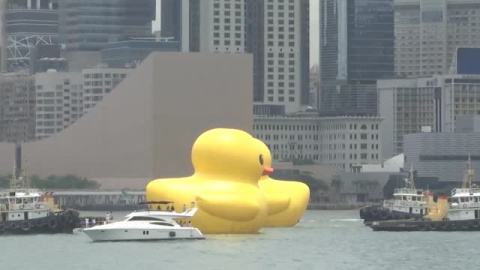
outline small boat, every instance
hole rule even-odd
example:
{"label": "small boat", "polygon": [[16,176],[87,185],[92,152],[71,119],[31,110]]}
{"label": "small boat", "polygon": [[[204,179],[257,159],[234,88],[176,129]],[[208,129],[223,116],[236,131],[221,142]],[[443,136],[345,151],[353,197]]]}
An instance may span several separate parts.
{"label": "small boat", "polygon": [[474,172],[471,166],[471,161],[469,156],[468,161],[468,167],[466,175],[463,181],[462,188],[456,188],[452,190],[450,199],[445,195],[439,195],[437,201],[436,206],[432,208],[428,214],[419,220],[409,220],[401,221],[397,220],[385,221],[376,221],[372,223],[370,227],[375,231],[480,231],[480,188],[474,187],[472,183]]}
{"label": "small boat", "polygon": [[365,207],[360,210],[360,218],[364,220],[364,225],[369,225],[376,221],[389,220],[399,220],[415,218],[420,218],[427,214],[428,210],[427,204],[428,192],[423,192],[423,190],[415,188],[413,176],[413,167],[411,167],[408,178],[405,179],[406,187],[394,189],[393,200],[384,200],[383,205],[376,205]]}
{"label": "small boat", "polygon": [[[191,226],[191,222],[185,221],[191,219],[197,210],[196,206],[181,213],[177,213],[173,211],[153,210],[136,211],[127,215],[123,221],[105,224],[83,229],[83,232],[94,241],[135,241],[158,240],[191,239],[205,239],[200,230]],[[170,204],[173,202],[159,201],[154,202],[147,202],[143,204]],[[186,225],[182,226],[176,221],[180,221]]]}
{"label": "small boat", "polygon": [[27,187],[29,186],[25,171],[23,171],[22,176],[16,177],[17,168],[14,168],[10,185],[10,189],[0,190],[0,234],[26,234],[49,233],[72,233],[74,228],[79,226],[78,212],[73,210],[60,210],[54,203],[52,193],[46,193],[42,194],[38,190]]}

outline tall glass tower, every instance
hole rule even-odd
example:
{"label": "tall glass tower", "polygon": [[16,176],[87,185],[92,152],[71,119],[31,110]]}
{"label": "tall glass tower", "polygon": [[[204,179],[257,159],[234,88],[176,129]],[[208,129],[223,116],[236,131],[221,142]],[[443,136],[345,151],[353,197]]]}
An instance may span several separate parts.
{"label": "tall glass tower", "polygon": [[320,0],[320,14],[321,20],[320,35],[321,91],[319,95],[320,112],[324,115],[377,115],[376,79],[391,78],[394,73],[394,0]]}

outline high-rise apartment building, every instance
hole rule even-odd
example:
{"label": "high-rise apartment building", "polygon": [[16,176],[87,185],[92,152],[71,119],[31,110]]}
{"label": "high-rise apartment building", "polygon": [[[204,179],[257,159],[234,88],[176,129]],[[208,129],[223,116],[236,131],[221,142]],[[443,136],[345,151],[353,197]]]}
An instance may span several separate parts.
{"label": "high-rise apartment building", "polygon": [[323,115],[377,115],[376,79],[389,78],[394,75],[394,0],[320,0],[320,64],[321,84],[319,97],[320,110]]}
{"label": "high-rise apartment building", "polygon": [[99,102],[119,84],[127,75],[132,69],[97,68],[93,69],[85,69],[82,71],[83,83],[83,113],[85,114]]}
{"label": "high-rise apartment building", "polygon": [[[191,51],[202,51],[214,53],[252,53],[254,58],[254,101],[265,104],[285,106],[285,112],[294,112],[300,109],[302,105],[309,106],[309,0],[195,0],[169,1],[162,1],[162,16],[166,20],[162,19],[162,33],[181,41],[183,50],[187,48]],[[187,32],[190,38],[184,38]]]}
{"label": "high-rise apartment building", "polygon": [[36,112],[35,116],[36,120],[35,133],[36,139],[43,139],[61,131],[66,128],[80,118],[83,114],[83,78],[81,73],[55,72],[48,71],[50,72],[39,73],[35,74],[36,102]]}
{"label": "high-rise apartment building", "polygon": [[214,1],[208,0],[200,0],[200,51],[218,53],[245,53],[245,0],[236,1],[226,0],[218,0]]}
{"label": "high-rise apartment building", "polygon": [[124,40],[133,37],[144,37],[152,35],[151,24],[155,17],[155,1],[149,0],[104,0],[100,1],[96,0],[64,0],[59,1],[60,37],[61,43],[64,44],[67,50],[74,50],[97,51],[106,47],[107,43]]}
{"label": "high-rise apartment building", "polygon": [[454,60],[457,47],[480,47],[480,2],[464,0],[395,0],[395,74],[402,77],[410,78],[425,77],[436,74],[447,74]]}
{"label": "high-rise apartment building", "polygon": [[59,23],[58,16],[58,0],[3,0],[5,10],[3,24],[4,22],[5,50],[5,55],[4,60],[8,71],[28,70],[31,64],[31,52],[38,44],[47,45],[58,44]]}
{"label": "high-rise apartment building", "polygon": [[26,75],[4,74],[0,76],[0,142],[25,142],[35,140],[35,90],[34,77]]}

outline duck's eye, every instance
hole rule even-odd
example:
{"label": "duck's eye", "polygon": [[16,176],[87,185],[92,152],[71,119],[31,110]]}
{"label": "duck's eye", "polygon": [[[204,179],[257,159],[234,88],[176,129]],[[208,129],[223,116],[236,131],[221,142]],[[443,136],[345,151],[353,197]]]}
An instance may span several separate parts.
{"label": "duck's eye", "polygon": [[262,166],[264,163],[263,155],[260,154],[259,157],[259,161]]}

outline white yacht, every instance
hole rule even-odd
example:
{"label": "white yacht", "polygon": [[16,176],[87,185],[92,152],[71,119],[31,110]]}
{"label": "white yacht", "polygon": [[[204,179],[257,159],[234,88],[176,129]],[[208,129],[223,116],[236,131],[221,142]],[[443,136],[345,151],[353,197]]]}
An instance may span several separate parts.
{"label": "white yacht", "polygon": [[[198,208],[192,208],[180,213],[158,210],[135,211],[126,216],[124,220],[122,221],[86,228],[82,231],[94,241],[133,241],[156,240],[191,239],[204,239],[203,235],[198,229],[191,226],[191,221],[187,221],[195,214]],[[179,219],[183,227],[178,223]]]}

